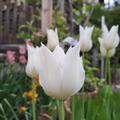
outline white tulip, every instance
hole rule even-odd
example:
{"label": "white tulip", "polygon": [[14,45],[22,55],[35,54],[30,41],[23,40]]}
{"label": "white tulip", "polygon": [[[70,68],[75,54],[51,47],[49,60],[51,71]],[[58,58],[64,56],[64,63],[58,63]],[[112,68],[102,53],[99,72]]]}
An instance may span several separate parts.
{"label": "white tulip", "polygon": [[101,56],[106,57],[108,54],[108,57],[110,57],[114,56],[116,50],[115,49],[115,48],[107,50],[104,48],[101,42],[102,41],[101,38],[97,38],[99,39],[100,47]]}
{"label": "white tulip", "polygon": [[104,38],[108,33],[109,32],[107,27],[105,23],[105,18],[106,17],[102,16],[101,21],[102,33],[102,38]]}
{"label": "white tulip", "polygon": [[114,26],[116,25],[112,26],[112,27],[110,31],[108,31],[108,29],[105,23],[105,19],[103,15],[101,22],[102,20],[102,33],[103,31],[102,36],[102,41],[101,41],[103,46],[105,46],[103,47],[107,50],[113,49],[117,47],[119,43],[118,27],[118,25]]}
{"label": "white tulip", "polygon": [[[26,67],[26,73],[29,77],[34,78],[39,75],[38,70],[36,68],[40,67],[41,66],[40,61],[40,56],[41,58],[40,54],[41,48],[37,47],[36,48],[32,46],[28,45],[27,44],[28,54],[28,61]],[[36,66],[37,64],[37,67]]]}
{"label": "white tulip", "polygon": [[65,99],[68,97],[73,95],[79,91],[82,87],[84,83],[85,77],[85,72],[83,66],[82,59],[83,58],[79,56],[80,48],[80,44],[77,44],[75,47],[71,48],[69,48],[68,52],[65,54],[61,47],[57,46],[53,52],[50,51],[46,46],[42,45],[42,50],[41,50],[43,55],[42,64],[41,68],[39,69],[40,79],[40,83],[47,95],[51,96],[54,98],[61,99]]}
{"label": "white tulip", "polygon": [[103,40],[103,42],[102,40],[103,45],[107,50],[112,49],[117,47],[119,43],[118,29],[118,26],[113,26],[109,32]]}
{"label": "white tulip", "polygon": [[80,25],[79,29],[80,33],[80,47],[82,52],[86,52],[90,50],[92,47],[92,39],[91,38],[94,27],[95,26],[91,27],[86,27],[84,28]]}
{"label": "white tulip", "polygon": [[110,57],[114,56],[115,52],[115,48],[109,50],[107,54],[107,52],[105,48],[104,47],[100,47],[101,56],[106,57],[108,53],[108,57]]}
{"label": "white tulip", "polygon": [[51,29],[48,29],[47,31],[47,35],[48,41],[47,42],[47,46],[50,50],[54,50],[57,45],[59,45],[59,41],[57,29],[56,27],[55,31]]}

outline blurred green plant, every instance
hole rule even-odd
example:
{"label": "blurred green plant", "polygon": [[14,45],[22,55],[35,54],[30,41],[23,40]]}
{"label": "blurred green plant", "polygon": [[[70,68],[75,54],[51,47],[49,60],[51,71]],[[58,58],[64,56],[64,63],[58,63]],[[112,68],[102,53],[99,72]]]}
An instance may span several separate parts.
{"label": "blurred green plant", "polygon": [[[18,64],[14,65],[12,65],[5,63],[1,63],[0,66],[0,119],[3,120],[14,120],[12,119],[18,120],[22,117],[19,116],[23,116],[23,118],[26,118],[28,116],[28,118],[30,118],[29,111],[27,111],[21,115],[20,111],[19,113],[19,108],[21,105],[22,104],[26,106],[27,110],[29,110],[29,106],[30,108],[28,101],[25,101],[22,97],[23,93],[28,89],[29,89],[29,84],[30,82],[24,73],[19,71],[20,66]],[[21,69],[23,69],[22,67]],[[24,119],[26,120],[28,119]]]}
{"label": "blurred green plant", "polygon": [[[119,105],[120,99],[120,93],[113,91],[112,92],[112,88],[109,86],[106,86],[102,87],[99,91],[99,93],[93,96],[85,96],[85,115],[84,115],[86,120],[119,120],[120,116],[119,112],[120,110],[120,103]],[[82,113],[81,114],[82,109],[81,111],[82,107],[81,109],[82,104],[82,100],[81,96],[77,95],[79,96],[76,96],[77,100],[76,98],[75,105],[75,120],[81,120],[81,115]],[[109,105],[110,103],[109,109],[106,102],[107,96],[110,96],[110,100]]]}
{"label": "blurred green plant", "polygon": [[34,23],[35,22],[33,18],[33,20],[29,22],[26,22],[26,24],[20,26],[20,31],[22,31],[18,33],[17,37],[22,39],[25,40],[30,39],[33,43],[34,44],[40,46],[41,44],[41,42],[45,44],[46,44],[47,40],[45,35],[43,35],[42,31],[40,34],[38,27],[35,26]]}
{"label": "blurred green plant", "polygon": [[[24,95],[26,92],[31,90],[31,83],[32,81],[26,76],[24,68],[26,67],[22,66],[21,68],[21,65],[16,63],[14,64],[9,64],[6,62],[4,63],[0,63],[0,120],[29,120],[32,118],[31,111],[31,101],[29,97]],[[44,111],[47,114],[56,118],[56,110],[57,112],[56,105],[56,101],[45,95],[40,86],[37,91],[38,95],[37,102],[37,115],[39,115],[39,111],[40,112]]]}

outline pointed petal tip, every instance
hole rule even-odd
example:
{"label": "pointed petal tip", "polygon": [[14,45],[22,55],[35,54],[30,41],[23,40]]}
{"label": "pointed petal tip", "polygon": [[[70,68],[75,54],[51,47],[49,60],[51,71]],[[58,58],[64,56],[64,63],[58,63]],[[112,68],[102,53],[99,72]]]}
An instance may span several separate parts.
{"label": "pointed petal tip", "polygon": [[98,40],[100,44],[102,42],[102,38],[99,37]]}
{"label": "pointed petal tip", "polygon": [[92,30],[96,27],[94,25],[90,28],[92,28]]}
{"label": "pointed petal tip", "polygon": [[82,25],[79,25],[79,31],[84,29]]}
{"label": "pointed petal tip", "polygon": [[56,26],[55,31],[57,34],[58,32],[58,30]]}
{"label": "pointed petal tip", "polygon": [[41,46],[44,47],[45,46],[41,41]]}

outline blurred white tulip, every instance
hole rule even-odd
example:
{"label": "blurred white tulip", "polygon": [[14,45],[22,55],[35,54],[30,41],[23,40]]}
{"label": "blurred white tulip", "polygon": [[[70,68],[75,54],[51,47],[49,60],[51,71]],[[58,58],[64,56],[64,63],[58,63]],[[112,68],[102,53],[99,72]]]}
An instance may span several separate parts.
{"label": "blurred white tulip", "polygon": [[108,50],[116,48],[118,46],[119,42],[118,27],[118,25],[114,26],[116,25],[112,26],[112,27],[109,32],[108,29],[105,23],[105,19],[103,15],[101,21],[102,25],[102,35],[101,44],[103,45],[106,50]]}
{"label": "blurred white tulip", "polygon": [[94,25],[93,27],[87,27],[83,28],[80,24],[79,30],[80,34],[80,39],[79,37],[80,43],[80,47],[82,52],[86,52],[90,50],[92,47],[92,38],[91,40],[93,29],[94,29]]}
{"label": "blurred white tulip", "polygon": [[41,65],[40,59],[41,57],[40,52],[41,54],[40,50],[41,52],[41,48],[37,47],[36,48],[32,46],[28,45],[27,44],[28,54],[28,61],[26,67],[26,73],[29,77],[34,78],[38,76],[39,74],[37,70],[37,67],[38,69]]}
{"label": "blurred white tulip", "polygon": [[47,38],[48,42],[47,40],[47,46],[50,50],[54,50],[57,45],[59,45],[59,41],[57,29],[56,27],[55,31],[51,29],[48,29],[47,32],[47,36],[48,40]]}
{"label": "blurred white tulip", "polygon": [[41,48],[42,54],[42,65],[39,70],[40,78],[40,83],[47,95],[51,96],[54,98],[61,99],[65,99],[68,97],[73,95],[79,91],[82,87],[84,83],[85,77],[85,72],[83,66],[82,59],[83,58],[79,56],[80,48],[80,43],[79,43],[74,47],[69,49],[66,54],[64,52],[61,47],[57,46],[53,52],[50,51],[46,46],[42,45],[42,50]]}
{"label": "blurred white tulip", "polygon": [[101,38],[99,38],[100,45],[100,49],[101,55],[102,57],[106,57],[106,56],[110,57],[114,56],[115,52],[115,48],[111,49],[107,51],[103,46],[100,41],[101,41]]}

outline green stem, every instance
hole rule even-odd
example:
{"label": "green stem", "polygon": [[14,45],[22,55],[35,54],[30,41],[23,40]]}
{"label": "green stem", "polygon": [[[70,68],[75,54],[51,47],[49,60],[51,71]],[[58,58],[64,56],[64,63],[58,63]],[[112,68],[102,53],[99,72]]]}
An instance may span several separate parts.
{"label": "green stem", "polygon": [[[106,65],[108,73],[107,74],[108,84],[111,85],[111,72],[110,59],[108,54],[108,50],[107,53],[107,58],[106,59],[107,63],[107,67]],[[110,96],[109,92],[107,92],[106,103],[107,108],[106,109],[108,116],[108,120],[111,120],[110,113],[109,115],[110,111],[109,112],[110,108]]]}
{"label": "green stem", "polygon": [[75,96],[72,96],[72,120],[75,120]]}
{"label": "green stem", "polygon": [[108,78],[107,76],[108,80],[108,84],[111,85],[111,68],[110,63],[110,59],[108,55],[108,50],[107,53],[107,66],[106,66],[107,68],[106,72],[108,69]]}
{"label": "green stem", "polygon": [[59,112],[59,120],[64,120],[64,104],[63,100],[59,100],[59,110],[58,108]]}
{"label": "green stem", "polygon": [[107,69],[108,71],[107,67],[108,69],[107,57],[106,55],[105,67],[105,82],[107,85],[107,72],[108,74]]}
{"label": "green stem", "polygon": [[83,85],[82,91],[83,95],[82,96],[82,111],[81,120],[84,120],[84,112],[85,107],[84,103],[85,105],[84,93],[85,89],[84,91],[84,87]]}
{"label": "green stem", "polygon": [[[85,110],[84,105],[85,101],[84,96],[85,88],[83,84],[82,91],[83,95],[82,96],[82,109],[81,120],[84,120],[84,108]],[[83,59],[84,67],[86,70],[85,61],[85,53],[83,51]]]}
{"label": "green stem", "polygon": [[104,57],[101,56],[101,81],[104,77]]}
{"label": "green stem", "polygon": [[32,94],[33,94],[32,98],[33,96],[32,101],[32,114],[33,120],[36,120],[36,95],[35,97],[36,93],[36,85],[34,80],[32,80]]}
{"label": "green stem", "polygon": [[109,85],[111,85],[111,68],[110,59],[109,57],[108,62],[109,69],[108,73]]}

